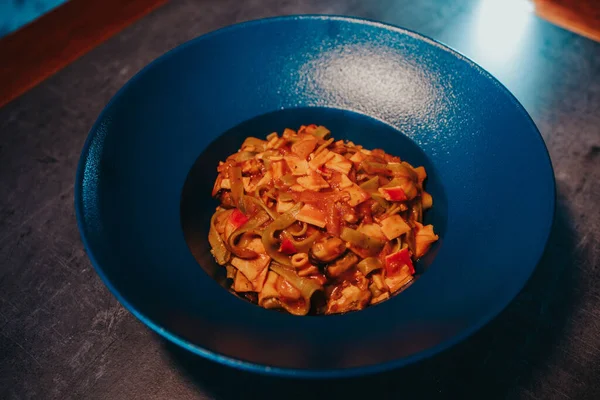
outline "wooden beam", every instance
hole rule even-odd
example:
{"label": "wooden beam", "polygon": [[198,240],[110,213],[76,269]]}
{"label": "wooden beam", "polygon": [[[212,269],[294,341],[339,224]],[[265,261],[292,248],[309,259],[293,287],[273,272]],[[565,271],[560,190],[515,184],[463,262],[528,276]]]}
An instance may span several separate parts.
{"label": "wooden beam", "polygon": [[2,106],[58,71],[135,21],[167,2],[167,0],[70,0],[52,11],[20,29],[0,39],[0,53],[2,60],[0,64],[0,106]]}
{"label": "wooden beam", "polygon": [[596,41],[600,41],[600,0],[534,0],[535,8],[537,14],[550,22]]}

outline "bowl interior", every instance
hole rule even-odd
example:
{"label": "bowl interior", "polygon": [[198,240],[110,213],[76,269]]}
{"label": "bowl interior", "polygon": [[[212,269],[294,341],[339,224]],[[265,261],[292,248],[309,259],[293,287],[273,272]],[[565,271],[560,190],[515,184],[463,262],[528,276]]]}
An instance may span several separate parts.
{"label": "bowl interior", "polygon": [[369,149],[381,148],[392,155],[396,155],[415,166],[424,166],[429,175],[424,188],[433,195],[435,207],[425,213],[424,219],[427,224],[433,224],[440,239],[422,259],[415,264],[418,276],[426,271],[433,261],[439,245],[443,240],[446,224],[447,201],[442,183],[437,177],[433,163],[415,142],[392,126],[374,118],[351,111],[320,107],[311,107],[280,110],[265,114],[239,124],[221,135],[206,147],[193,165],[183,187],[181,201],[181,223],[186,242],[199,265],[222,286],[226,286],[225,269],[217,264],[210,253],[210,246],[207,240],[211,217],[218,202],[210,197],[217,174],[216,165],[238,150],[246,137],[252,136],[263,138],[271,132],[281,133],[286,128],[296,129],[300,126],[314,123],[328,127],[335,139],[350,140]]}

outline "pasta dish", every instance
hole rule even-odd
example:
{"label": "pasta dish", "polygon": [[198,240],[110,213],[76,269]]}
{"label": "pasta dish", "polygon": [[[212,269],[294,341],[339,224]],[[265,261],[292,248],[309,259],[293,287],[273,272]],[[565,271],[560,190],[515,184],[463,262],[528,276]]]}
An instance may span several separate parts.
{"label": "pasta dish", "polygon": [[432,225],[423,225],[423,212],[433,206],[432,196],[423,189],[426,172],[423,166],[416,167],[379,149],[368,150],[350,141],[334,140],[329,130],[323,126],[307,125],[296,130],[285,129],[282,134],[272,133],[263,140],[253,137],[246,138],[239,151],[219,163],[212,196],[220,202],[210,221],[209,240],[215,261],[225,268],[230,288],[233,293],[265,308],[284,310],[295,315],[345,313],[384,301],[407,286],[414,278],[416,261],[425,254],[438,238]]}

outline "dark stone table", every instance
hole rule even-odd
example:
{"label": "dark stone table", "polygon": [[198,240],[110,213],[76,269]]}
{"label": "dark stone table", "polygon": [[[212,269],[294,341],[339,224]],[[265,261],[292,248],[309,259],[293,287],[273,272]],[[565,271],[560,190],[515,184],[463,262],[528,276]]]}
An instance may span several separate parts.
{"label": "dark stone table", "polygon": [[[374,398],[461,398],[600,399],[600,53],[600,45],[544,22],[522,8],[527,2],[490,2],[463,0],[266,0],[190,1],[175,1],[149,15],[0,110],[0,399],[111,399]],[[169,49],[203,33],[238,21],[291,13],[330,13],[361,16],[401,25],[440,40],[474,59],[504,82],[532,115],[548,146],[556,174],[558,193],[557,217],[545,255],[525,289],[498,318],[468,340],[441,355],[411,367],[378,376],[348,380],[310,382],[270,378],[235,371],[192,356],[163,341],[123,309],[98,278],[83,250],[73,212],[73,186],[76,164],[88,130],[107,101],[139,69]],[[514,222],[516,229],[529,229],[527,220]],[[520,262],[504,254],[508,262]]]}

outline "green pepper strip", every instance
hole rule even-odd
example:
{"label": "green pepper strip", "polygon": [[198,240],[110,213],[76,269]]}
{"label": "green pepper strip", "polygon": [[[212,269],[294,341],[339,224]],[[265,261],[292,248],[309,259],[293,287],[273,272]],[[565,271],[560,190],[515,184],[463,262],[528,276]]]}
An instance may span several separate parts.
{"label": "green pepper strip", "polygon": [[299,277],[295,271],[286,268],[274,262],[269,266],[271,270],[279,275],[289,282],[293,286],[300,291],[301,294],[305,301],[305,308],[299,311],[299,315],[306,315],[310,309],[310,300],[313,294],[317,291],[322,290],[322,287],[314,279]]}
{"label": "green pepper strip", "polygon": [[368,236],[362,233],[347,227],[344,227],[340,236],[340,238],[358,247],[367,251],[369,255],[375,255],[380,252],[385,244],[385,242],[381,240]]}
{"label": "green pepper strip", "polygon": [[[388,208],[384,215],[385,215],[385,218],[389,217],[400,212],[400,205],[396,203],[394,203]],[[382,218],[383,220],[383,217]]]}
{"label": "green pepper strip", "polygon": [[374,193],[376,192],[372,193],[371,192],[371,197],[381,206],[386,209],[389,207],[390,207],[390,203],[380,194],[378,192]]}
{"label": "green pepper strip", "polygon": [[357,268],[362,274],[366,276],[370,273],[376,270],[384,268],[381,262],[378,258],[374,257],[369,257],[364,259],[357,264]]}
{"label": "green pepper strip", "polygon": [[299,253],[307,253],[310,248],[315,241],[321,236],[321,232],[317,231],[310,236],[303,240],[299,241],[293,240],[295,239],[289,238],[289,239]]}
{"label": "green pepper strip", "polygon": [[232,253],[241,258],[248,259],[256,258],[258,255],[255,251],[235,245],[242,234],[249,232],[254,233],[260,237],[260,233],[255,231],[255,229],[269,220],[269,216],[265,211],[261,211],[253,217],[229,236],[227,243]]}
{"label": "green pepper strip", "polygon": [[379,163],[367,161],[363,161],[359,166],[359,170],[361,169],[365,171],[366,173],[371,174],[381,174],[387,176],[392,174],[389,168],[388,169],[388,164]]}
{"label": "green pepper strip", "polygon": [[273,220],[278,219],[279,215],[276,211],[269,209],[265,203],[262,200],[260,196],[260,190],[265,186],[260,186],[262,187],[257,188],[255,192],[256,197],[250,196],[246,196],[246,199],[254,203],[263,209]]}
{"label": "green pepper strip", "polygon": [[377,192],[377,191],[379,187],[379,178],[380,177],[376,176],[359,185],[361,189],[362,189],[369,193]]}
{"label": "green pepper strip", "polygon": [[208,237],[210,245],[211,245],[213,254],[218,264],[224,265],[230,260],[231,254],[227,248],[219,233],[218,233],[214,224],[216,217],[226,211],[225,209],[224,211],[216,212],[213,215],[210,222],[210,228]]}
{"label": "green pepper strip", "polygon": [[283,254],[278,251],[278,241],[274,236],[276,231],[280,231],[285,229],[291,225],[296,221],[295,217],[303,205],[303,203],[299,202],[291,209],[277,218],[265,228],[262,234],[262,242],[268,255],[274,260],[285,266],[291,266],[291,262],[289,257]]}
{"label": "green pepper strip", "polygon": [[419,181],[418,180],[418,176],[414,169],[409,166],[406,162],[403,162],[399,164],[388,164],[388,168],[393,172],[394,176],[399,177],[406,177],[410,179],[415,182]]}
{"label": "green pepper strip", "polygon": [[292,236],[301,236],[305,234],[308,228],[308,224],[304,222],[302,222],[302,228],[299,229],[301,230],[295,231],[294,231],[290,229],[286,230],[286,233],[290,234]]}

